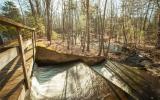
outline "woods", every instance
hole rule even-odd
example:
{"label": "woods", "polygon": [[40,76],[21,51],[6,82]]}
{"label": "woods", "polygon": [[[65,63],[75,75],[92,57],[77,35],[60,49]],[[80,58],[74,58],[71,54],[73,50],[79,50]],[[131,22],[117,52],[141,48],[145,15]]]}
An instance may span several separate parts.
{"label": "woods", "polygon": [[[158,0],[142,0],[138,1],[118,0],[69,0],[30,0],[23,2],[23,0],[15,0],[14,2],[10,1],[6,1],[1,8],[2,12],[2,16],[8,17],[31,26],[36,27],[37,35],[42,38],[46,38],[49,42],[48,42],[50,46],[53,42],[57,40],[62,40],[68,50],[75,49],[73,47],[80,48],[82,52],[90,52],[95,50],[98,56],[102,55],[107,56],[110,44],[115,43],[121,44],[124,48],[131,47],[134,49],[145,47],[149,45],[155,46],[155,48],[160,48],[160,37],[159,32],[160,26],[159,9],[160,9]],[[16,1],[19,7],[14,6]],[[57,37],[54,40],[55,33]],[[15,8],[12,10],[11,9],[11,7]],[[2,27],[2,31],[4,30]]]}
{"label": "woods", "polygon": [[70,100],[72,99],[77,100],[81,99],[90,100],[160,100],[160,27],[160,0],[0,0],[0,65],[1,63],[0,72],[0,99],[9,100],[34,100],[59,99]]}

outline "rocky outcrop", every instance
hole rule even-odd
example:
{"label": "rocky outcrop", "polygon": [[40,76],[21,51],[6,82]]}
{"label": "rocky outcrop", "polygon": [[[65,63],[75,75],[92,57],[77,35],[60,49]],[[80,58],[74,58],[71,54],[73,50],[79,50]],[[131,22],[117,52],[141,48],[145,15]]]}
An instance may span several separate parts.
{"label": "rocky outcrop", "polygon": [[93,65],[104,61],[106,59],[103,57],[92,57],[82,56],[70,54],[58,53],[58,52],[51,49],[45,48],[47,47],[42,47],[38,46],[36,50],[37,50],[36,53],[36,63],[40,65],[46,65],[59,64],[66,63],[70,62],[81,61],[87,64],[88,65]]}

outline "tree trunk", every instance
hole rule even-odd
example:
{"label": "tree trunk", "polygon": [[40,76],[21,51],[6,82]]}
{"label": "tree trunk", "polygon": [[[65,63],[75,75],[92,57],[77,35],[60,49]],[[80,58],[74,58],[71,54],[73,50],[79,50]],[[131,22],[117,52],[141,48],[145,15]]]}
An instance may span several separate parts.
{"label": "tree trunk", "polygon": [[[125,28],[125,21],[123,19],[122,31],[123,29],[124,41],[124,47],[127,47],[127,38]],[[135,38],[135,35],[134,36]]]}
{"label": "tree trunk", "polygon": [[91,50],[90,49],[90,39],[89,26],[89,0],[87,0],[86,6],[87,8],[87,13],[86,11],[87,15],[86,22],[86,27],[87,39],[87,51]]}
{"label": "tree trunk", "polygon": [[36,12],[39,17],[41,15],[40,12],[41,14],[40,9],[40,0],[35,0],[36,8]]}
{"label": "tree trunk", "polygon": [[157,47],[156,45],[157,49],[160,49],[160,7],[159,0],[157,0],[156,4],[157,2],[158,11],[157,9],[158,13],[158,25],[157,38]]}
{"label": "tree trunk", "polygon": [[51,5],[51,0],[46,0],[46,9],[47,23],[47,27],[46,25],[47,29],[46,27],[47,31],[47,40],[50,41],[50,45],[51,43],[51,37],[52,29],[51,22],[52,24],[51,15],[51,11],[50,10],[52,9],[50,3]]}
{"label": "tree trunk", "polygon": [[158,20],[158,27],[157,40],[157,48],[160,49],[160,13],[159,11]]}
{"label": "tree trunk", "polygon": [[33,17],[34,15],[35,17],[35,11],[34,6],[32,2],[32,0],[29,0],[29,1],[31,8]]}
{"label": "tree trunk", "polygon": [[105,26],[105,22],[106,10],[107,4],[107,0],[105,0],[105,3],[103,15],[103,19],[101,18],[101,14],[100,14],[101,28],[101,35],[100,40],[101,38],[100,43],[100,50],[98,55],[100,56],[102,53],[103,51],[103,55],[105,55],[104,48],[104,38]]}
{"label": "tree trunk", "polygon": [[31,6],[32,16],[33,16],[35,21],[35,25],[39,24],[38,23],[36,13],[34,6],[34,2],[33,4],[32,0],[29,0],[30,8]]}

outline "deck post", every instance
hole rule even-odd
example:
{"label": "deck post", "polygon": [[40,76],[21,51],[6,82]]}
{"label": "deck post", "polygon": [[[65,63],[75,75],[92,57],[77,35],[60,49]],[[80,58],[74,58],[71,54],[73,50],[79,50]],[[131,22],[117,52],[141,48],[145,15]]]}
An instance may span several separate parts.
{"label": "deck post", "polygon": [[34,34],[35,44],[35,48],[36,46],[36,34],[34,30]]}
{"label": "deck post", "polygon": [[24,48],[22,36],[19,31],[21,31],[17,28],[18,35],[18,39],[20,48],[20,52],[22,61],[23,72],[24,76],[25,85],[27,89],[30,89],[30,85],[29,80],[27,76],[26,62],[24,52]]}
{"label": "deck post", "polygon": [[35,32],[33,30],[32,33],[32,42],[33,54],[33,61],[35,61],[35,34],[34,36]]}

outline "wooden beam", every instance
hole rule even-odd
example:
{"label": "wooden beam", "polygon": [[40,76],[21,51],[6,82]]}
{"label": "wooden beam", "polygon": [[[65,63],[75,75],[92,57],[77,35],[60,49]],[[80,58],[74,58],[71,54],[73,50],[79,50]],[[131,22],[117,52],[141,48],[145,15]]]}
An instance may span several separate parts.
{"label": "wooden beam", "polygon": [[24,48],[22,36],[19,32],[18,28],[17,30],[19,34],[18,41],[19,39],[20,50],[22,62],[23,70],[24,76],[26,87],[26,88],[30,89],[30,85],[29,80],[27,76],[26,62],[24,52]]}
{"label": "wooden beam", "polygon": [[34,31],[35,29],[36,28],[32,28],[24,25],[13,20],[5,17],[0,16],[0,24],[13,26],[17,28],[21,28],[30,30]]}
{"label": "wooden beam", "polygon": [[33,61],[35,61],[35,32],[32,32],[32,42],[33,54]]}
{"label": "wooden beam", "polygon": [[[25,96],[26,90],[24,85],[22,85],[22,89],[20,94],[18,98],[18,100],[25,100]],[[27,99],[26,98],[26,100],[27,100]]]}
{"label": "wooden beam", "polygon": [[35,45],[36,48],[36,41],[37,37],[36,39],[37,36],[35,31],[34,30],[34,33]]}

